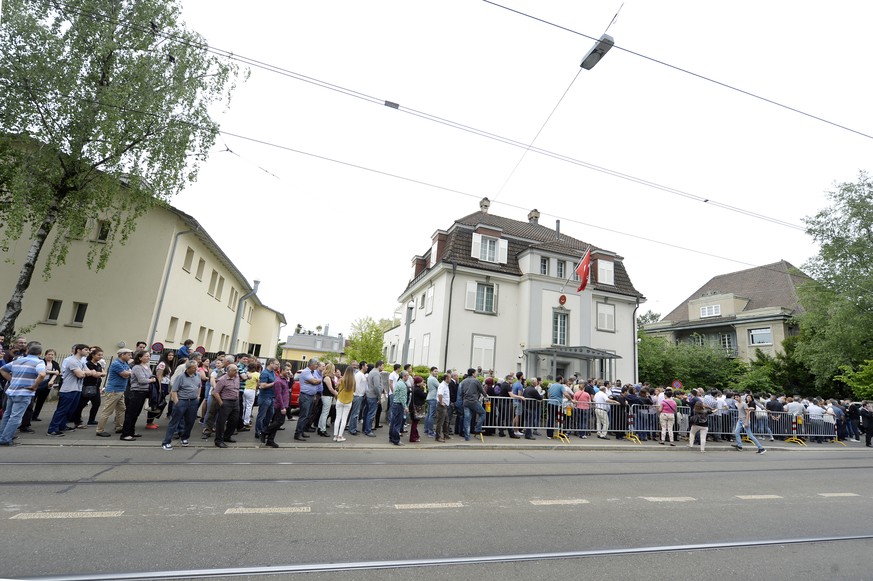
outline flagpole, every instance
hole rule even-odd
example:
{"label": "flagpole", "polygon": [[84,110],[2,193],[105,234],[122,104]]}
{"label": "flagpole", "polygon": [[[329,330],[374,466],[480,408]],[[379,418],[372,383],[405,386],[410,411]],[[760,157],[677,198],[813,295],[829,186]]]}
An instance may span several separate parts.
{"label": "flagpole", "polygon": [[572,276],[576,271],[587,253],[590,251],[591,246],[589,245],[586,250],[583,254],[579,261],[568,276],[567,279],[558,292],[563,293],[565,287],[569,282]]}

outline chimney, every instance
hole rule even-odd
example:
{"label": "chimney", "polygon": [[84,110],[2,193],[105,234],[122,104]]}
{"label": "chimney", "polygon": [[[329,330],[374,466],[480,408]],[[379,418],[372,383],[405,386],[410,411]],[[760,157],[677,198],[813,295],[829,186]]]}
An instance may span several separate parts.
{"label": "chimney", "polygon": [[556,220],[556,227],[555,232],[556,230],[556,239],[559,240],[560,240],[560,219]]}
{"label": "chimney", "polygon": [[446,231],[438,230],[432,235],[432,253],[435,245],[435,257],[431,257],[434,263],[438,262],[442,257],[446,249],[446,245],[448,234]]}
{"label": "chimney", "polygon": [[538,210],[534,209],[528,214],[528,220],[530,224],[538,224],[538,220],[540,216],[540,214]]}
{"label": "chimney", "polygon": [[329,324],[324,325],[323,334],[325,336],[329,336]]}
{"label": "chimney", "polygon": [[425,259],[421,256],[415,256],[413,259],[413,265],[414,269],[413,278],[417,277],[426,267],[426,263]]}
{"label": "chimney", "polygon": [[490,200],[486,197],[484,197],[480,202],[480,210],[484,213],[488,213],[488,211],[490,207]]}

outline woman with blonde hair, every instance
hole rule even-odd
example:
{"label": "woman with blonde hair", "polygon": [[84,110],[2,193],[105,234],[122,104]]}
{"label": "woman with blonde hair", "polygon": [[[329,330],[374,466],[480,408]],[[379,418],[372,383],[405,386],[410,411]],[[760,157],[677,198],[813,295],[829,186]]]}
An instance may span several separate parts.
{"label": "woman with blonde hair", "polygon": [[343,435],[349,415],[354,397],[354,392],[356,387],[355,370],[350,364],[346,369],[338,385],[336,392],[336,417],[334,423],[334,435],[333,440],[339,442],[347,441]]}
{"label": "woman with blonde hair", "polygon": [[318,436],[328,437],[327,426],[327,421],[337,392],[334,386],[334,381],[335,367],[333,363],[328,363],[323,372],[323,388],[321,398],[322,408],[317,427]]}

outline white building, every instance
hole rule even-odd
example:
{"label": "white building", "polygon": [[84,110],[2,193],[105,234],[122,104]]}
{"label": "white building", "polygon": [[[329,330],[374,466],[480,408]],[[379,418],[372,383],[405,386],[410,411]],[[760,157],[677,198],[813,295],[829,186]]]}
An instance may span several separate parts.
{"label": "white building", "polygon": [[589,244],[560,233],[558,222],[554,230],[539,224],[539,211],[531,211],[527,223],[487,213],[491,203],[485,197],[480,203],[480,211],[456,220],[448,230],[435,231],[429,251],[414,257],[412,279],[400,296],[402,324],[385,333],[385,360],[402,362],[404,341],[409,351],[405,361],[417,365],[437,365],[440,369],[478,367],[501,375],[519,370],[541,377],[575,374],[627,381],[636,380],[636,311],[645,298],[633,287],[619,255],[591,245],[591,279],[586,289],[580,293],[574,270]]}

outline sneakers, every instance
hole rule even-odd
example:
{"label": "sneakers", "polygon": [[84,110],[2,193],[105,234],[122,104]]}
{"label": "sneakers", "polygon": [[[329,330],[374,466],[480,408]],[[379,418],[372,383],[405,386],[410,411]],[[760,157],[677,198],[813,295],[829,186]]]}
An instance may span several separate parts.
{"label": "sneakers", "polygon": [[743,447],[735,444],[731,444],[731,447],[738,451],[742,451],[743,449]]}
{"label": "sneakers", "polygon": [[153,424],[146,424],[145,428],[155,430],[159,428],[159,425],[157,424],[151,423]]}
{"label": "sneakers", "polygon": [[47,435],[50,436],[57,437],[61,437],[65,436],[64,432],[47,432]]}
{"label": "sneakers", "polygon": [[189,440],[186,439],[182,439],[181,441],[181,445],[184,447],[188,447],[189,445]]}
{"label": "sneakers", "polygon": [[764,454],[768,451],[767,450],[763,448],[759,448],[756,453],[759,454]]}
{"label": "sneakers", "polygon": [[172,444],[168,443],[166,444],[162,444],[162,449],[168,451],[172,451],[173,449],[173,448]]}
{"label": "sneakers", "polygon": [[338,442],[344,442],[348,440],[344,437],[339,437],[335,440]]}

